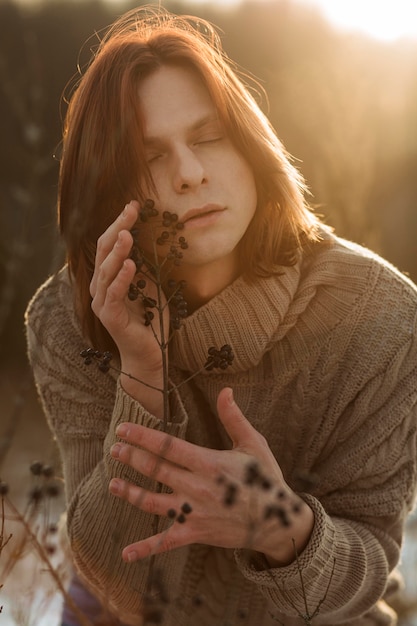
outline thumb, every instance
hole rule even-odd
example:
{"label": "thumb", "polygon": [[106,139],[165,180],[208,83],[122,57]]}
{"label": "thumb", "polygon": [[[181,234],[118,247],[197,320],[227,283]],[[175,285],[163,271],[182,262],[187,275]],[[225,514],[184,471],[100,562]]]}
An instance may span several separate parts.
{"label": "thumb", "polygon": [[217,401],[217,410],[219,418],[225,428],[233,443],[233,447],[245,448],[252,443],[253,445],[254,435],[256,432],[244,415],[234,400],[233,391],[231,388],[224,388],[219,393]]}

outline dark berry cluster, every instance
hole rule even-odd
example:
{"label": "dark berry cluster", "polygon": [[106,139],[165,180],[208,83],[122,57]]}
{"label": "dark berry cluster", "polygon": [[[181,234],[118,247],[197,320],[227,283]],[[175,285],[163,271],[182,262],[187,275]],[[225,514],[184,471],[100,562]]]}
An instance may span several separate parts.
{"label": "dark berry cluster", "polygon": [[181,262],[183,258],[183,254],[176,244],[171,244],[169,252],[167,254],[166,258],[170,261],[176,266],[182,265],[181,264]]}
{"label": "dark berry cluster", "polygon": [[157,306],[157,301],[154,299],[150,297],[143,294],[142,295],[142,300],[145,311],[144,318],[145,316],[145,324],[146,326],[150,325],[152,321],[154,318],[154,313],[149,309],[155,309]]}
{"label": "dark berry cluster", "polygon": [[171,278],[168,282],[171,325],[177,331],[181,325],[181,321],[187,317],[188,313],[188,306],[183,294],[183,290],[186,285],[186,282],[182,280],[178,282]]}
{"label": "dark berry cluster", "polygon": [[44,465],[39,461],[34,461],[30,466],[30,471],[32,475],[37,476],[42,476],[46,478],[50,478],[54,476],[54,470],[52,466],[48,465]]}
{"label": "dark berry cluster", "polygon": [[45,498],[55,498],[59,496],[61,491],[60,487],[57,483],[52,481],[55,474],[53,467],[49,465],[45,465],[39,461],[34,461],[30,466],[30,471],[32,475],[38,479],[43,479],[41,483],[37,482],[31,489],[29,493],[29,501],[35,505]]}
{"label": "dark berry cluster", "polygon": [[287,499],[287,495],[282,489],[276,493],[276,498],[279,504],[275,503],[269,504],[264,511],[264,519],[269,519],[275,517],[279,519],[282,525],[287,527],[291,525],[290,518],[290,513],[295,515],[300,513],[303,502],[300,498],[296,501],[287,501],[284,508],[283,502]]}
{"label": "dark berry cluster", "polygon": [[97,363],[99,370],[103,372],[108,372],[111,366],[110,363],[113,357],[112,353],[108,351],[102,352],[89,347],[89,348],[84,349],[80,352],[80,356],[84,359],[84,365],[90,365],[93,361]]}
{"label": "dark berry cluster", "polygon": [[[139,229],[135,227],[130,230],[133,240],[133,245],[130,253],[130,257],[134,262],[136,266],[136,271],[139,272],[144,269],[152,272],[152,269],[145,256],[141,250],[138,241]],[[139,214],[139,220],[143,223],[147,222],[151,218],[157,217],[159,213],[155,207],[154,202],[149,198],[140,209]],[[142,289],[144,287],[138,287],[138,289]],[[134,293],[134,288],[131,292]],[[136,299],[135,297],[130,299]],[[136,283],[135,287],[137,287]]]}
{"label": "dark berry cluster", "polygon": [[[130,257],[135,263],[137,273],[142,273],[142,277],[129,286],[128,297],[132,302],[140,298],[145,308],[145,325],[150,325],[155,317],[155,313],[149,309],[158,308],[158,302],[145,294],[147,283],[147,278],[153,282],[162,284],[164,280],[161,270],[166,260],[175,266],[180,265],[183,257],[183,251],[189,248],[184,236],[178,236],[178,232],[184,228],[184,224],[180,222],[177,215],[168,211],[163,211],[161,224],[164,229],[155,239],[155,243],[159,246],[170,246],[163,260],[156,259],[152,262],[149,257],[140,246],[138,239],[139,229],[136,227],[131,230],[133,241]],[[177,283],[173,280],[168,280],[169,300],[172,329],[179,329],[181,321],[188,315],[186,302],[183,295],[184,282]],[[151,218],[156,218],[159,214],[152,200],[148,199],[140,210],[139,215],[140,222],[146,222]]]}
{"label": "dark berry cluster", "polygon": [[248,464],[246,470],[246,474],[244,480],[244,484],[251,486],[259,486],[262,490],[267,490],[271,489],[272,485],[270,480],[261,474],[258,464],[255,462]]}
{"label": "dark berry cluster", "polygon": [[151,199],[147,199],[144,203],[139,212],[139,218],[141,222],[145,223],[151,218],[157,217],[159,213],[155,206],[155,202]]}
{"label": "dark berry cluster", "polygon": [[226,486],[225,490],[224,499],[223,501],[225,506],[231,506],[235,503],[238,493],[238,488],[236,484],[232,483],[228,483]]}
{"label": "dark berry cluster", "polygon": [[[157,245],[162,245],[169,241],[180,231],[184,229],[184,224],[179,221],[177,214],[167,211],[163,211],[161,223],[164,228],[171,229],[162,232],[156,240]],[[155,204],[153,200],[147,199],[139,212],[139,220],[143,223],[148,222],[150,218],[155,218],[159,215],[159,211],[155,208]],[[186,249],[187,245],[184,237],[180,237],[178,241],[181,248]],[[134,228],[131,232],[135,242],[136,243],[138,233],[138,229]]]}
{"label": "dark berry cluster", "polygon": [[208,371],[215,369],[219,369],[224,370],[232,364],[234,356],[231,346],[225,343],[219,350],[211,346],[208,350],[208,357],[204,367]]}
{"label": "dark berry cluster", "polygon": [[238,494],[239,489],[236,483],[226,481],[225,477],[221,475],[217,479],[217,484],[224,485],[224,489],[223,504],[228,507],[229,507],[235,504]]}
{"label": "dark berry cluster", "polygon": [[139,280],[135,282],[137,283],[131,283],[129,287],[128,296],[129,300],[133,301],[137,300],[142,291],[146,286],[146,282],[143,278]]}
{"label": "dark berry cluster", "polygon": [[[291,525],[290,514],[295,515],[301,512],[302,503],[302,499],[293,500],[284,489],[278,489],[276,493],[272,495],[272,500],[263,508],[263,520],[274,518],[278,519],[283,527],[287,527]],[[266,491],[271,491],[273,487],[272,481],[262,474],[256,462],[252,462],[247,465],[243,482],[244,485]],[[217,477],[217,484],[224,486],[223,504],[227,507],[233,506],[237,501],[239,494],[239,486],[235,483],[227,480],[222,476]]]}
{"label": "dark berry cluster", "polygon": [[286,509],[281,506],[277,505],[269,505],[265,508],[264,515],[264,519],[267,520],[272,518],[276,518],[280,521],[282,526],[287,527],[291,525]]}
{"label": "dark berry cluster", "polygon": [[184,228],[184,224],[178,220],[178,218],[177,214],[169,212],[170,211],[164,211],[162,215],[163,220],[162,223],[163,227],[170,227],[176,230],[181,230]]}
{"label": "dark berry cluster", "polygon": [[182,524],[186,522],[186,516],[190,514],[192,512],[192,508],[190,504],[186,503],[184,503],[181,508],[181,513],[177,514],[177,511],[174,509],[169,509],[167,513],[168,518],[172,519]]}
{"label": "dark berry cluster", "polygon": [[169,251],[166,256],[167,260],[171,261],[176,266],[180,266],[183,256],[182,251],[188,249],[188,244],[184,236],[178,236],[178,232],[184,228],[184,224],[178,220],[178,216],[174,213],[170,213],[169,211],[164,211],[162,217],[163,218],[162,223],[163,227],[171,229],[169,230],[164,230],[156,240],[156,243],[161,246],[169,243]]}
{"label": "dark berry cluster", "polygon": [[[134,261],[136,268],[137,273],[141,271],[144,267],[146,265],[146,261],[140,250],[134,243],[130,252],[130,258]],[[138,230],[132,228],[131,233],[134,238],[134,242],[137,236]],[[132,298],[135,299],[137,298]]]}
{"label": "dark berry cluster", "polygon": [[[135,227],[130,230],[133,240],[133,244],[130,253],[130,257],[135,263],[137,272],[143,271],[147,271],[154,275],[154,271],[151,264],[146,258],[138,243],[139,227]],[[143,223],[148,222],[149,219],[157,217],[159,213],[154,204],[153,200],[147,199],[144,204],[140,209],[139,214],[139,220]],[[138,288],[142,290],[146,283],[141,287]],[[130,298],[135,300],[137,296]],[[134,294],[134,287],[132,290],[132,294]],[[135,287],[137,287],[136,283]]]}
{"label": "dark berry cluster", "polygon": [[[184,229],[184,223],[180,222],[177,215],[168,211],[164,211],[162,217],[162,226],[165,228],[170,228],[170,231],[163,231],[156,241],[160,245],[162,245],[168,241],[171,237],[175,235],[180,231]],[[178,242],[183,250],[189,247],[187,246],[185,238],[182,236],[178,238]]]}

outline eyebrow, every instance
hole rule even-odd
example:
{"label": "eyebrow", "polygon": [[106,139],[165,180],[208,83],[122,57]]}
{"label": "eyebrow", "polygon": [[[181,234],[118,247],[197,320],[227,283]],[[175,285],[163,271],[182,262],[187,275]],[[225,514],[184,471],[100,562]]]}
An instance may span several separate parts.
{"label": "eyebrow", "polygon": [[[211,114],[206,115],[192,124],[187,130],[190,133],[196,132],[205,126],[211,123],[222,123],[218,115],[210,113]],[[164,141],[158,137],[148,136],[144,136],[144,147],[150,147],[161,144]]]}

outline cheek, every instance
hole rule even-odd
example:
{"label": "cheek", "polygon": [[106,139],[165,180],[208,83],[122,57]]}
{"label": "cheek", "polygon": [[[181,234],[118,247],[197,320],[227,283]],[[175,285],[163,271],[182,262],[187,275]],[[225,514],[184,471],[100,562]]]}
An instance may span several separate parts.
{"label": "cheek", "polygon": [[136,241],[140,249],[141,249],[146,253],[151,255],[150,259],[154,257],[155,252],[158,253],[159,247],[156,242],[162,231],[161,219],[159,216],[147,222],[138,224],[138,232],[136,237]]}
{"label": "cheek", "polygon": [[247,161],[241,161],[240,167],[236,173],[236,181],[238,181],[238,188],[241,200],[246,208],[251,218],[255,212],[257,204],[257,188],[252,170],[246,162]]}
{"label": "cheek", "polygon": [[165,161],[161,161],[151,165],[150,170],[151,177],[152,183],[152,187],[149,193],[149,197],[155,200],[156,205],[160,205],[169,192],[169,182],[170,178],[168,169]]}
{"label": "cheek", "polygon": [[166,178],[159,172],[153,172],[152,177],[153,189],[149,192],[149,196],[153,199],[157,205],[160,204],[161,199],[164,195],[164,187],[163,183],[166,182]]}

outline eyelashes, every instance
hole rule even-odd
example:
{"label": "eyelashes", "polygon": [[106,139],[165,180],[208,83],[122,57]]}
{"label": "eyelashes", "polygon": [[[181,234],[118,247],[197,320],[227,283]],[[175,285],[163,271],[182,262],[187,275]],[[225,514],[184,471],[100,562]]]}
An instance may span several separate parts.
{"label": "eyelashes", "polygon": [[[190,144],[191,148],[196,147],[208,145],[213,145],[218,143],[224,139],[224,135],[219,135],[217,134],[213,136],[209,136],[199,139],[195,141]],[[150,164],[157,161],[163,157],[168,153],[163,151],[159,151],[152,153],[148,154],[146,158],[147,163]]]}

